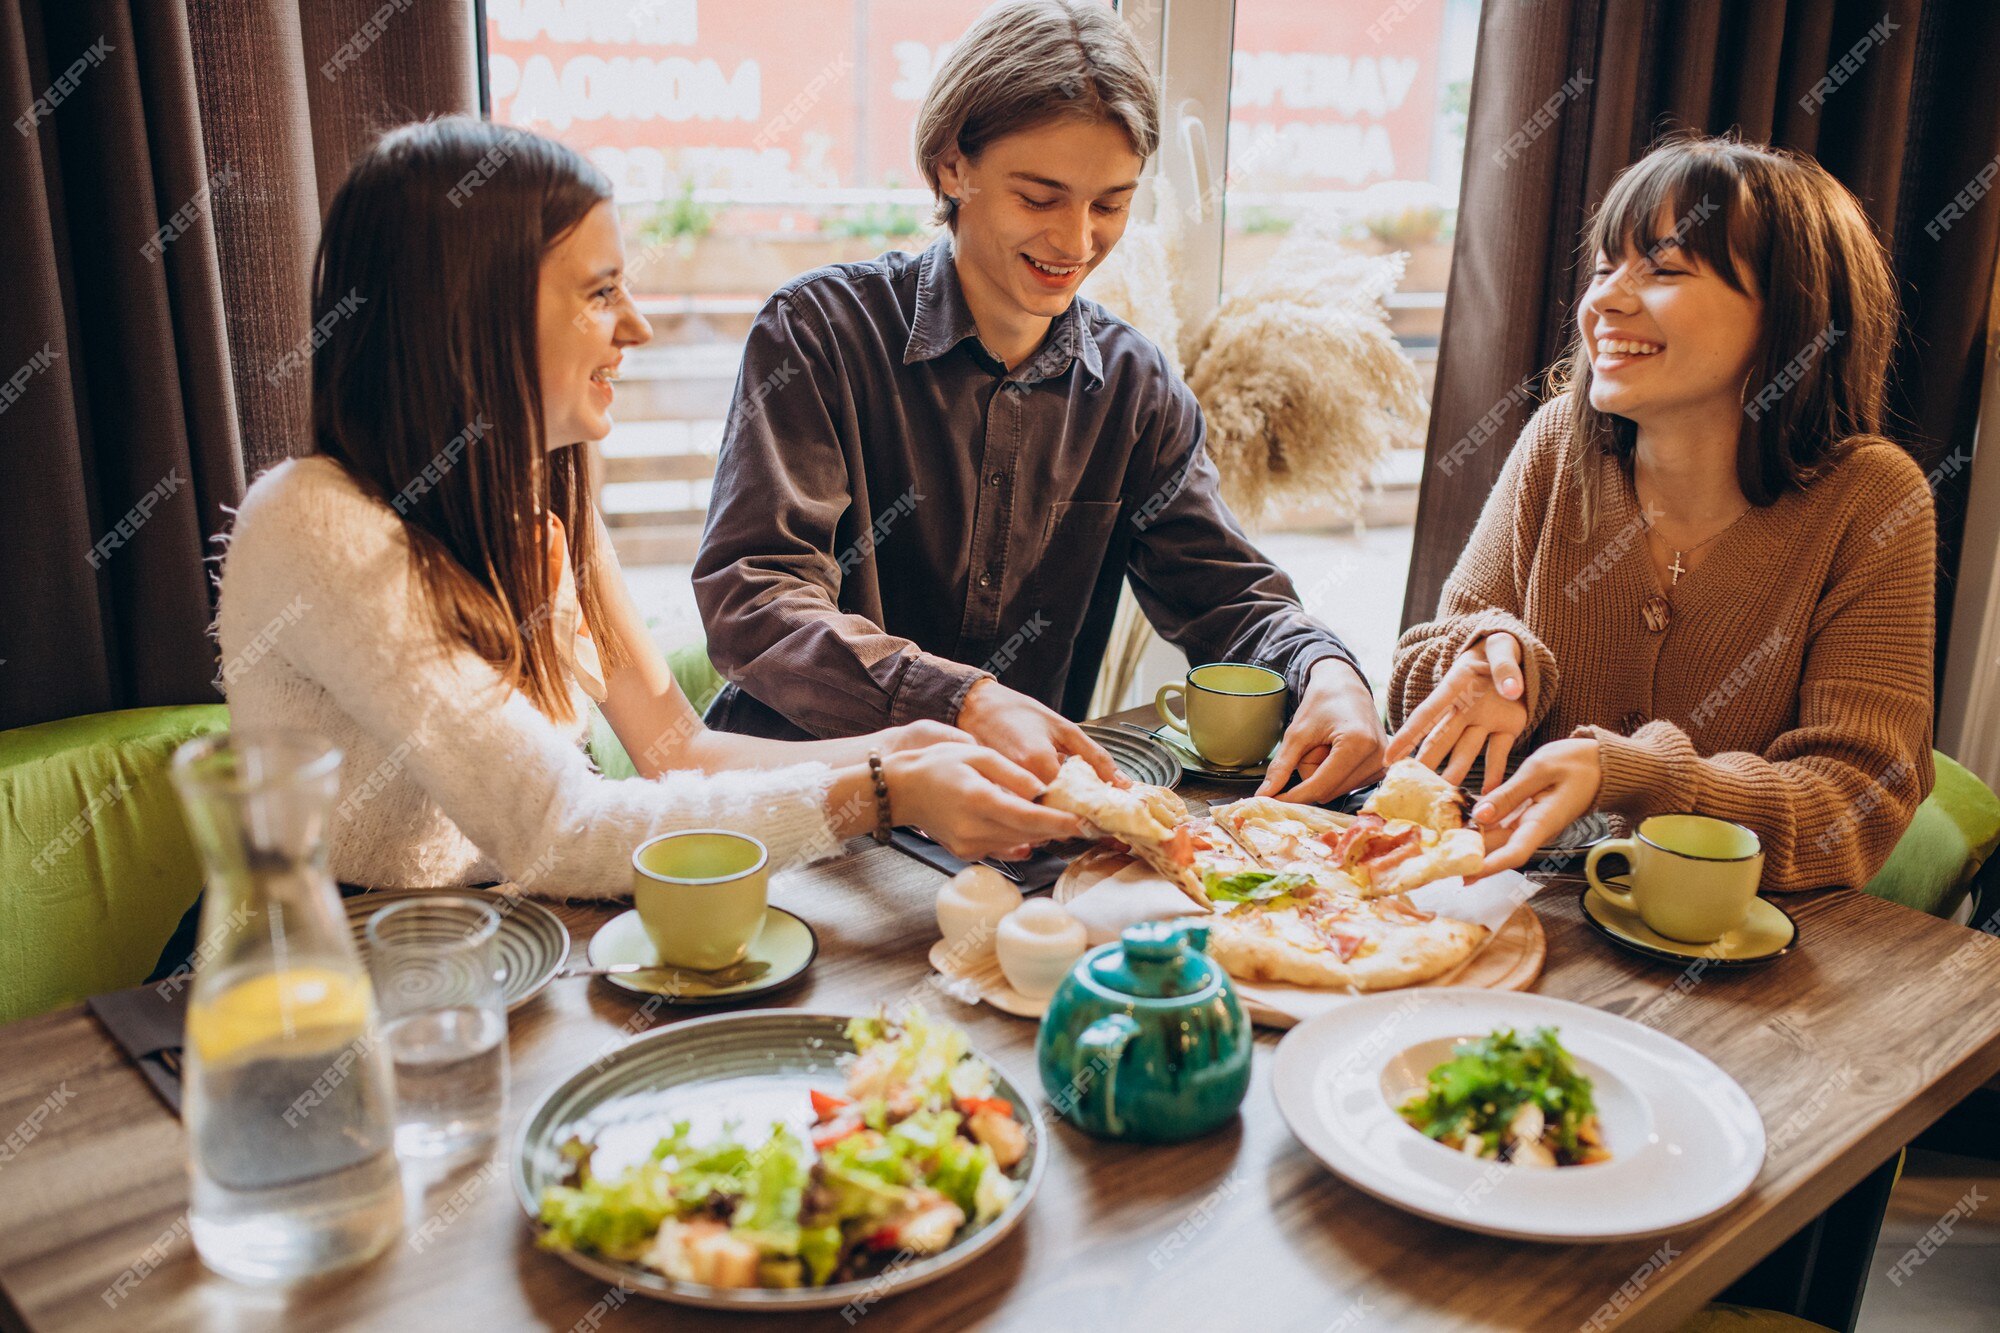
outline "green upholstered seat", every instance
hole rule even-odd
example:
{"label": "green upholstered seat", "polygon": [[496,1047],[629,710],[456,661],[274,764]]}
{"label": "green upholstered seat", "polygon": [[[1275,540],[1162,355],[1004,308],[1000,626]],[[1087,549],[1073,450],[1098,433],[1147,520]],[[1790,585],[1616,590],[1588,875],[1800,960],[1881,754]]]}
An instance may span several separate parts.
{"label": "green upholstered seat", "polygon": [[186,740],[228,728],[225,704],[136,709],[96,714],[0,732],[0,1022],[19,1018],[145,980],[183,913],[200,891],[203,875],[167,773],[172,754]]}
{"label": "green upholstered seat", "polygon": [[1932,793],[1919,805],[1911,824],[1880,871],[1865,887],[1872,894],[1934,915],[1948,917],[1959,907],[1976,871],[2000,842],[2000,798],[1975,775],[1944,754],[1935,752],[1936,780]]}
{"label": "green upholstered seat", "polygon": [[[698,715],[703,713],[727,682],[714,668],[706,653],[704,642],[677,647],[667,655],[668,665],[679,687]],[[637,771],[625,749],[601,712],[592,709],[587,747],[591,756],[604,776],[614,778],[636,777]]]}

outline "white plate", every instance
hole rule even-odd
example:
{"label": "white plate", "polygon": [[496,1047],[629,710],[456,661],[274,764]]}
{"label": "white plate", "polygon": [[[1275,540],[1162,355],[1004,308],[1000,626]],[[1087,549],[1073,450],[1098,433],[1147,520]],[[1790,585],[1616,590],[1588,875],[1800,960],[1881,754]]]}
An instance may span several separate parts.
{"label": "white plate", "polygon": [[[1740,1086],[1708,1059],[1666,1035],[1591,1007],[1533,994],[1442,987],[1365,997],[1296,1027],[1281,1041],[1274,1063],[1273,1090],[1292,1133],[1335,1174],[1384,1202],[1453,1227],[1517,1239],[1566,1243],[1625,1241],[1671,1232],[1715,1214],[1738,1199],[1755,1181],[1765,1156],[1765,1131],[1759,1112]],[[1392,1106],[1417,1090],[1454,1041],[1510,1026],[1523,1033],[1550,1025],[1592,1081],[1612,1161],[1540,1171],[1466,1157],[1428,1139],[1397,1116]]]}

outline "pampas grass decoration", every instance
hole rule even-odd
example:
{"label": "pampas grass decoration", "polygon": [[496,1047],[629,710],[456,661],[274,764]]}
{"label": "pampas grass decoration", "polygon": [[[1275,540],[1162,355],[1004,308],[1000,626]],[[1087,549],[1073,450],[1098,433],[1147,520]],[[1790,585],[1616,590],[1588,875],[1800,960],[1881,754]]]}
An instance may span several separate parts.
{"label": "pampas grass decoration", "polygon": [[1423,448],[1428,408],[1419,371],[1392,338],[1381,299],[1402,279],[1404,255],[1372,256],[1350,250],[1324,225],[1300,224],[1257,273],[1224,296],[1213,315],[1191,335],[1186,351],[1187,379],[1207,418],[1207,448],[1219,471],[1224,498],[1242,521],[1253,525],[1277,508],[1302,502],[1349,517],[1358,511],[1373,469],[1391,447]]}

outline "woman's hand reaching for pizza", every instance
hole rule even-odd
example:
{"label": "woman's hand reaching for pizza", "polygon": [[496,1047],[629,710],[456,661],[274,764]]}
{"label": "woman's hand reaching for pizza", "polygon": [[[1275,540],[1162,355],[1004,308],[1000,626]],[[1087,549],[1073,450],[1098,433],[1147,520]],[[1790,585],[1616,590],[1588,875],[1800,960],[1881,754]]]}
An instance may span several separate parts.
{"label": "woman's hand reaching for pizza", "polygon": [[1411,754],[1455,786],[1461,784],[1482,752],[1485,756],[1483,790],[1489,794],[1503,781],[1510,752],[1527,727],[1520,643],[1511,633],[1490,633],[1457,657],[1439,685],[1412,711],[1386,747],[1389,763]]}
{"label": "woman's hand reaching for pizza", "polygon": [[[1018,860],[1042,842],[1080,836],[1083,830],[1076,816],[1035,803],[1045,785],[1026,769],[983,745],[941,741],[884,755],[883,769],[890,796],[893,823],[918,827],[961,859],[974,860],[991,855]],[[868,801],[859,829],[873,827],[873,803]]]}
{"label": "woman's hand reaching for pizza", "polygon": [[1488,850],[1481,875],[1521,866],[1577,819],[1594,809],[1602,781],[1598,741],[1588,736],[1550,742],[1527,757],[1513,776],[1483,797],[1473,808],[1473,821],[1485,836]]}

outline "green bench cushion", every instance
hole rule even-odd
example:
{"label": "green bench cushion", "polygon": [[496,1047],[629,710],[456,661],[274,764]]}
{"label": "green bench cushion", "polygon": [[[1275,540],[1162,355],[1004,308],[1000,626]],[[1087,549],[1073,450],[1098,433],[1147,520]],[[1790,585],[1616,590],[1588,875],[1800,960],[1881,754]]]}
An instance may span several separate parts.
{"label": "green bench cushion", "polygon": [[0,951],[0,1023],[144,981],[181,916],[201,889],[202,873],[167,773],[171,755],[181,743],[228,727],[225,704],[128,709],[0,732]]}
{"label": "green bench cushion", "polygon": [[1936,781],[1932,793],[1920,804],[1910,826],[1876,876],[1865,886],[1869,893],[1933,915],[1949,916],[1960,904],[1975,872],[2000,841],[2000,798],[1976,776],[1948,756],[1935,753]]}

